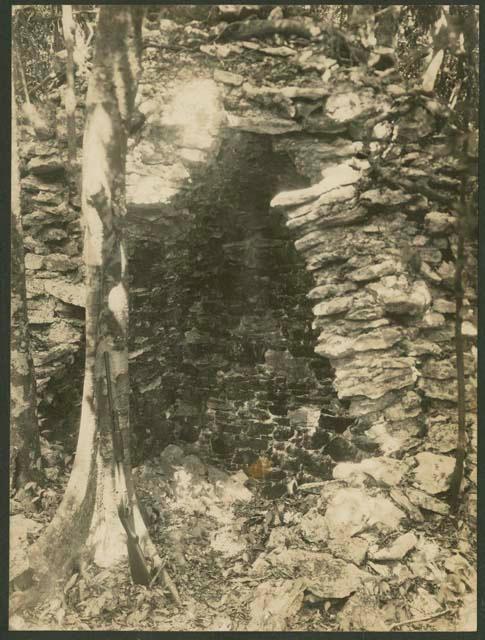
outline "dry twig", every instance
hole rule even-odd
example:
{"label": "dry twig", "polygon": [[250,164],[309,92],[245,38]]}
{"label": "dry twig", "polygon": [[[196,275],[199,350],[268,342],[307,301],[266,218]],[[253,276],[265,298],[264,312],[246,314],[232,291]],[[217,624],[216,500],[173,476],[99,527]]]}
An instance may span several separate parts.
{"label": "dry twig", "polygon": [[393,623],[389,628],[389,632],[399,627],[410,624],[414,624],[420,622],[424,622],[430,620],[435,619],[444,615],[450,612],[450,609],[445,609],[443,610],[431,615],[419,618],[405,620],[400,622]]}

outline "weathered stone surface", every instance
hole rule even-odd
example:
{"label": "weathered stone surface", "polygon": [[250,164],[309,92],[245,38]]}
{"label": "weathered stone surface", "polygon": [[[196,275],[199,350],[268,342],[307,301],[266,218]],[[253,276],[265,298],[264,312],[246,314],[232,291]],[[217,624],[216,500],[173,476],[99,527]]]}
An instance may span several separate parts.
{"label": "weathered stone surface", "polygon": [[340,398],[359,396],[364,396],[371,399],[377,399],[390,391],[405,388],[414,384],[418,376],[417,372],[414,367],[414,360],[410,358],[386,356],[376,359],[374,354],[359,354],[343,363],[336,371],[335,385]]}
{"label": "weathered stone surface", "polygon": [[443,400],[455,403],[457,402],[457,396],[456,383],[450,379],[446,380],[440,380],[429,378],[421,378],[419,381],[419,387],[427,397],[439,400]]}
{"label": "weathered stone surface", "polygon": [[242,131],[264,135],[280,135],[288,133],[299,132],[303,130],[301,125],[289,119],[277,118],[262,113],[254,116],[237,116],[233,114],[229,114],[225,126],[231,129],[236,129]]}
{"label": "weathered stone surface", "polygon": [[454,314],[456,309],[455,302],[444,299],[435,299],[433,302],[433,310],[443,314]]}
{"label": "weathered stone surface", "polygon": [[372,90],[366,89],[348,92],[336,92],[329,97],[325,106],[325,115],[336,122],[346,123],[369,114],[376,109],[375,95]]}
{"label": "weathered stone surface", "polygon": [[344,336],[333,336],[327,337],[327,333],[323,332],[319,335],[318,344],[315,350],[319,354],[329,358],[344,358],[360,352],[388,349],[401,339],[402,335],[401,330],[390,328],[386,328],[379,330],[371,331],[355,338]]}
{"label": "weathered stone surface", "polygon": [[11,581],[29,567],[28,558],[25,552],[29,545],[29,536],[35,534],[42,528],[41,524],[20,514],[10,515],[9,522],[9,546],[10,550],[9,557],[9,580]]}
{"label": "weathered stone surface", "polygon": [[446,213],[435,211],[433,211],[426,214],[425,219],[426,224],[428,229],[431,234],[437,234],[435,235],[445,234],[452,230],[456,223],[454,217]]}
{"label": "weathered stone surface", "polygon": [[336,538],[340,535],[352,536],[373,526],[395,529],[404,515],[391,501],[379,494],[370,493],[362,488],[342,488],[336,492],[334,497],[329,502],[324,516],[331,536]]}
{"label": "weathered stone surface", "polygon": [[64,172],[64,166],[57,156],[38,156],[31,159],[27,164],[27,168],[34,176],[49,176],[58,174]]}
{"label": "weathered stone surface", "polygon": [[247,631],[283,631],[287,629],[286,620],[296,614],[302,606],[306,581],[302,578],[294,580],[274,580],[260,584],[255,590],[254,599],[250,606],[250,620],[247,627]]}
{"label": "weathered stone surface", "polygon": [[244,81],[244,77],[239,74],[232,73],[221,69],[215,69],[213,77],[216,82],[221,82],[228,85],[238,87],[242,85]]}
{"label": "weathered stone surface", "polygon": [[406,462],[383,456],[376,458],[369,458],[359,463],[346,462],[338,464],[333,471],[333,477],[338,480],[345,480],[352,484],[357,486],[362,485],[371,478],[380,485],[391,486],[389,487],[397,486],[401,481],[408,468]]}
{"label": "weathered stone surface", "polygon": [[419,281],[410,285],[405,277],[387,276],[381,279],[379,283],[367,285],[369,289],[376,293],[379,301],[383,304],[384,308],[387,312],[395,314],[416,315],[422,314],[429,306],[431,302],[431,295],[424,281]]}
{"label": "weathered stone surface", "polygon": [[264,556],[264,563],[260,563],[256,573],[265,572],[269,566],[282,569],[288,574],[292,574],[294,579],[301,578],[305,581],[304,589],[320,600],[345,598],[358,589],[359,585],[364,581],[369,578],[369,574],[359,569],[354,565],[340,559],[334,558],[330,554],[311,551],[304,549],[279,548],[272,551]]}
{"label": "weathered stone surface", "polygon": [[343,163],[329,168],[323,172],[323,179],[317,184],[305,189],[283,192],[274,197],[271,203],[271,207],[296,207],[316,199],[325,194],[337,188],[354,184],[361,178],[361,171],[348,164]]}
{"label": "weathered stone surface", "polygon": [[43,262],[43,268],[50,271],[59,272],[63,272],[72,271],[76,270],[79,266],[80,262],[80,258],[74,258],[68,257],[63,254],[57,253],[51,253],[44,257]]}
{"label": "weathered stone surface", "polygon": [[387,631],[389,627],[382,613],[382,605],[378,598],[368,590],[365,584],[361,589],[350,598],[338,614],[339,631],[359,631],[363,632],[372,631],[378,631],[383,632]]}
{"label": "weathered stone surface", "polygon": [[402,490],[394,487],[391,490],[389,495],[396,504],[400,507],[405,510],[409,517],[417,522],[422,522],[424,518],[420,510],[416,505],[412,503]]}
{"label": "weathered stone surface", "polygon": [[43,268],[44,264],[44,260],[43,256],[30,253],[26,253],[24,258],[25,264],[26,269],[34,270],[38,270]]}
{"label": "weathered stone surface", "polygon": [[369,557],[378,562],[389,561],[395,561],[402,560],[404,556],[416,546],[417,542],[417,538],[413,532],[409,532],[402,535],[395,539],[390,545],[375,551],[369,550]]}
{"label": "weathered stone surface", "polygon": [[[290,217],[287,223],[288,229],[293,230],[303,226],[307,229],[318,229],[318,232],[312,234],[308,233],[305,237],[299,240],[302,250],[318,243],[321,239],[323,230],[338,227],[344,227],[352,225],[362,220],[367,216],[367,212],[363,207],[357,206],[342,207],[338,209],[334,207],[330,208],[324,203],[325,198],[321,196],[315,205],[309,212],[304,215]],[[347,202],[352,203],[356,192],[354,187],[350,185],[340,187],[332,192],[332,196],[333,204],[337,201]]]}
{"label": "weathered stone surface", "polygon": [[327,540],[327,548],[330,553],[337,558],[353,563],[358,566],[363,564],[366,558],[369,543],[365,540],[357,536],[347,537],[340,536],[336,538],[329,537]]}
{"label": "weathered stone surface", "polygon": [[30,324],[49,324],[55,321],[55,302],[52,298],[46,297],[40,298],[32,298],[27,301],[28,320]]}
{"label": "weathered stone surface", "polygon": [[428,359],[423,366],[422,371],[423,378],[424,377],[440,380],[456,379],[456,367],[453,366],[449,360],[443,360],[439,361],[434,359]]}
{"label": "weathered stone surface", "polygon": [[324,517],[315,510],[309,510],[302,518],[299,524],[299,529],[301,534],[305,540],[315,543],[324,542],[328,539],[329,535],[328,525]]}
{"label": "weathered stone surface", "polygon": [[469,321],[465,321],[462,325],[462,333],[464,336],[469,337],[476,338],[478,334],[477,329],[477,328],[473,323]]}
{"label": "weathered stone surface", "polygon": [[348,274],[348,277],[355,282],[366,282],[380,278],[384,276],[393,275],[401,271],[402,270],[402,266],[400,262],[395,260],[386,260],[382,262],[358,269]]}
{"label": "weathered stone surface", "polygon": [[323,285],[316,287],[310,291],[307,295],[308,298],[313,299],[325,299],[329,297],[339,296],[350,291],[354,291],[358,287],[353,283],[349,282],[342,284],[337,284]]}
{"label": "weathered stone surface", "polygon": [[353,303],[353,298],[349,296],[345,297],[335,298],[328,302],[324,302],[320,303],[313,308],[313,312],[315,316],[327,316],[339,314],[343,313],[351,308]]}
{"label": "weathered stone surface", "polygon": [[[423,425],[429,426],[425,448],[446,453],[439,445],[440,426],[427,418],[452,399],[453,379],[445,377],[453,331],[452,296],[456,241],[452,211],[432,212],[433,203],[421,195],[385,185],[379,176],[370,175],[367,154],[381,156],[391,130],[385,123],[369,123],[397,105],[407,89],[368,77],[364,69],[346,68],[313,47],[269,46],[261,42],[199,44],[208,40],[194,22],[184,26],[173,23],[160,34],[150,28],[147,39],[158,46],[170,44],[173,37],[186,43],[187,64],[173,69],[152,50],[145,51],[144,76],[139,88],[139,111],[147,119],[129,142],[127,234],[132,244],[128,261],[135,284],[132,290],[132,373],[140,425],[150,425],[151,433],[196,442],[245,468],[271,454],[270,476],[286,487],[283,467],[296,474],[303,463],[307,479],[330,476],[335,463],[320,451],[331,443],[337,456],[357,457],[377,452],[400,452],[412,444]],[[63,358],[73,356],[83,322],[80,296],[51,286],[55,282],[82,279],[79,261],[71,273],[64,263],[44,265],[52,244],[65,259],[78,258],[81,246],[78,224],[80,203],[69,206],[64,173],[40,177],[30,174],[24,180],[26,240],[30,299],[37,306],[35,337],[44,360],[56,340],[70,346]],[[439,165],[432,178],[446,189],[457,186],[449,151],[432,141],[439,128],[430,111],[414,109],[404,117],[399,106],[392,115],[400,129],[396,154],[387,156],[385,171],[397,178],[426,180],[432,162]],[[349,402],[349,415],[362,417],[370,429],[337,437],[331,425],[318,423],[318,413],[341,413],[334,392]],[[56,139],[41,147],[37,139],[24,149],[24,163],[36,158],[60,160]],[[317,346],[309,325],[312,320],[306,294],[314,304],[325,301],[312,326],[321,333]],[[47,360],[43,366],[44,386],[52,374],[61,377],[66,370]],[[274,56],[288,56],[287,78],[281,79],[281,65],[269,64]],[[275,193],[279,209],[268,217],[263,211]],[[467,315],[463,333],[476,336],[473,316]],[[335,301],[347,298],[343,311],[325,315]],[[62,121],[57,133],[65,135],[62,104],[56,114]],[[417,131],[431,133],[425,143],[416,137]],[[251,70],[243,62],[246,48],[251,58]],[[233,533],[225,531],[218,543],[230,540]],[[429,355],[440,359],[439,369],[430,363]],[[391,292],[375,292],[375,284]],[[411,130],[415,140],[404,140]],[[77,126],[83,126],[81,109]]]}
{"label": "weathered stone surface", "polygon": [[433,494],[437,494],[446,491],[449,487],[451,477],[454,467],[454,459],[447,456],[427,452],[423,452],[416,455],[418,465],[414,472],[414,477],[419,486],[428,493]]}
{"label": "weathered stone surface", "polygon": [[44,284],[44,288],[46,292],[66,303],[81,307],[85,307],[85,289],[83,283],[76,284],[67,281],[63,281],[59,279],[53,280],[46,280]]}

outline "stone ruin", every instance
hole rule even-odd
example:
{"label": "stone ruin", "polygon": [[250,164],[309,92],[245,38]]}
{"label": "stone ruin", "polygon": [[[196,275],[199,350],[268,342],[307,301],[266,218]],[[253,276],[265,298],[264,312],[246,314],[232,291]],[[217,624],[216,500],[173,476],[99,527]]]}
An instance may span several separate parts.
{"label": "stone ruin", "polygon": [[[450,472],[456,441],[456,379],[454,348],[454,266],[456,254],[456,213],[451,206],[459,191],[458,158],[451,155],[444,132],[446,109],[430,96],[407,88],[395,73],[368,66],[348,66],[332,56],[325,41],[296,39],[280,46],[209,39],[210,31],[195,21],[181,24],[155,16],[144,28],[143,73],[138,92],[127,166],[128,212],[126,222],[131,280],[130,358],[132,426],[141,454],[181,440],[219,457],[228,465],[246,469],[258,463],[274,494],[285,490],[287,479],[298,473],[301,480],[330,479],[336,463],[359,462],[378,454],[400,457],[416,446],[427,463]],[[67,144],[64,106],[58,88],[49,97],[50,134],[38,140],[26,125],[22,128],[21,169],[29,318],[32,330],[41,426],[57,435],[77,432],[84,360],[83,329],[84,305],[80,199],[69,200],[66,172]],[[464,294],[468,420],[476,425],[476,246],[467,247],[469,281]],[[76,111],[79,149],[83,138],[83,96]],[[476,459],[471,456],[466,474],[476,478]]]}

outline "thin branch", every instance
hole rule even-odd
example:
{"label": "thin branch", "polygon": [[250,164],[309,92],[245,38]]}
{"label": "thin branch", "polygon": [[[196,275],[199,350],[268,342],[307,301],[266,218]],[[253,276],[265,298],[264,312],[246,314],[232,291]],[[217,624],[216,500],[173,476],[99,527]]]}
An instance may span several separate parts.
{"label": "thin branch", "polygon": [[443,610],[431,615],[419,618],[405,620],[400,622],[393,623],[389,628],[389,632],[399,627],[411,624],[413,624],[430,620],[435,619],[444,615],[451,612],[451,609],[445,609]]}

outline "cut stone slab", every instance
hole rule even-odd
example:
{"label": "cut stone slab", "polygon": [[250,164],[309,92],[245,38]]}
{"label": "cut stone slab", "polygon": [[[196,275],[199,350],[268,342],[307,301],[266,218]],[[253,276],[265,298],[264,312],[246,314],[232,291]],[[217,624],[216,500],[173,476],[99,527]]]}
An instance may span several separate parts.
{"label": "cut stone slab", "polygon": [[454,459],[448,456],[426,452],[422,452],[414,456],[418,462],[418,466],[414,471],[414,478],[421,488],[430,494],[436,494],[444,492],[449,488],[451,477],[455,464]]}
{"label": "cut stone slab", "polygon": [[449,506],[445,503],[431,496],[426,492],[410,487],[405,490],[406,495],[413,504],[423,509],[428,510],[443,515],[449,514]]}
{"label": "cut stone slab", "polygon": [[376,561],[395,561],[402,560],[407,553],[416,546],[418,541],[414,533],[409,532],[398,537],[390,546],[380,549],[377,551],[369,553],[369,557]]}
{"label": "cut stone slab", "polygon": [[333,477],[337,480],[346,480],[355,486],[363,485],[370,475],[378,484],[392,487],[398,485],[408,469],[408,465],[402,461],[387,457],[382,456],[375,458],[368,458],[359,463],[344,462],[337,465],[333,471]]}
{"label": "cut stone slab", "polygon": [[259,584],[255,591],[255,596],[250,608],[250,620],[247,627],[247,631],[283,631],[287,628],[286,623],[287,619],[296,614],[302,606],[306,582],[304,578],[294,580],[273,580]]}
{"label": "cut stone slab", "polygon": [[339,535],[352,536],[375,525],[394,529],[398,527],[400,520],[404,517],[404,513],[400,510],[388,499],[381,495],[374,495],[364,489],[348,487],[348,488],[340,489],[330,501],[325,514],[325,518],[331,536],[336,539]]}

